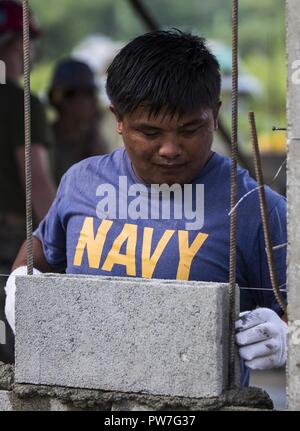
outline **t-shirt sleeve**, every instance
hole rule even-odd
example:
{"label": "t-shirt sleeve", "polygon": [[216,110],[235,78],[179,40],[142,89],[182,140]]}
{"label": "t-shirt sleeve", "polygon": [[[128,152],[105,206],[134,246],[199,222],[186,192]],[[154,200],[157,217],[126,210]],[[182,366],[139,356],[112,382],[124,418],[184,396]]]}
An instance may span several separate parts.
{"label": "t-shirt sleeve", "polygon": [[44,219],[43,219],[34,233],[34,236],[38,238],[41,242],[46,260],[53,269],[58,272],[64,272],[67,266],[66,247],[66,230],[63,224],[63,215],[61,209],[65,193],[65,182],[64,176],[57,191],[57,195]]}
{"label": "t-shirt sleeve", "polygon": [[[260,225],[257,236],[255,249],[253,251],[248,271],[250,286],[253,290],[247,293],[251,295],[252,305],[271,308],[281,316],[283,313],[273,293],[267,257],[262,225]],[[286,222],[287,214],[286,200],[282,196],[271,210],[269,214],[269,226],[270,234],[273,250],[274,263],[278,284],[282,292],[284,298],[286,298],[286,266],[287,244],[287,226]]]}
{"label": "t-shirt sleeve", "polygon": [[[35,96],[31,96],[31,140],[32,144],[39,144],[44,146],[47,148],[51,145],[52,141],[53,141],[51,131],[47,121],[45,108],[41,101]],[[16,105],[17,112],[14,112],[14,126],[11,131],[11,143],[14,148],[24,146],[24,115],[23,100],[20,96]]]}

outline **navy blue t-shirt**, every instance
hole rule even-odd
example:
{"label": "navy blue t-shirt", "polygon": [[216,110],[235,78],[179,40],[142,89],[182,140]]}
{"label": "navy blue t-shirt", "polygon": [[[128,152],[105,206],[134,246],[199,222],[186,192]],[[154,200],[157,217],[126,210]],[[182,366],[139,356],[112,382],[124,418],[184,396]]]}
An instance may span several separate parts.
{"label": "navy blue t-shirt", "polygon": [[[188,217],[182,209],[182,217],[175,215],[174,207],[162,217],[162,210],[151,212],[151,186],[143,184],[136,176],[125,149],[118,149],[111,154],[89,158],[71,167],[62,179],[57,195],[46,217],[40,224],[35,233],[42,243],[46,260],[55,271],[76,274],[126,276],[171,279],[195,280],[227,283],[229,279],[230,159],[214,152],[188,190],[182,189],[181,203],[188,202],[201,219],[200,212],[203,216],[203,226],[197,230],[188,228]],[[237,207],[238,226],[236,279],[241,289],[240,297],[241,311],[252,310],[258,306],[271,308],[281,314],[271,288],[260,213],[257,184],[244,169],[238,168],[238,200],[247,195]],[[269,216],[270,230],[273,246],[285,244],[287,240],[286,227],[286,200],[266,186],[265,190]],[[280,286],[285,286],[286,272],[286,246],[274,250],[275,265]],[[136,184],[142,198],[138,201],[136,193],[126,192]],[[139,219],[137,214],[141,209],[142,205],[144,211]],[[171,194],[170,202],[176,198]],[[197,194],[198,189],[204,194]],[[159,194],[159,205],[162,200]]]}

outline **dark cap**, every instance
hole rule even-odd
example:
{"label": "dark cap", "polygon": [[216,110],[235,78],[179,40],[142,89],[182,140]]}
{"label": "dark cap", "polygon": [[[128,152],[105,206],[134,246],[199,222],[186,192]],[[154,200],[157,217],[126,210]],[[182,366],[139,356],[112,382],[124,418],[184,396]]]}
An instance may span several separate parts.
{"label": "dark cap", "polygon": [[55,69],[49,91],[49,100],[53,105],[57,105],[60,101],[63,96],[68,90],[79,89],[96,89],[97,85],[95,80],[95,76],[91,68],[87,64],[75,59],[66,59],[58,63]]}
{"label": "dark cap", "polygon": [[[23,10],[22,5],[20,2],[13,0],[0,0],[0,37],[7,33],[23,33]],[[30,29],[31,37],[34,38],[41,36],[41,33],[39,29],[37,24],[34,19],[32,13],[30,13]]]}

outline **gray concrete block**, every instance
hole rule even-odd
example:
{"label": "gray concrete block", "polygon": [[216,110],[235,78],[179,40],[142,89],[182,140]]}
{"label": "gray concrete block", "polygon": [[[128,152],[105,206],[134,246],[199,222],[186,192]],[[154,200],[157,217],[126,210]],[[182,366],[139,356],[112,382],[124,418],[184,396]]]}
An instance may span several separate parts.
{"label": "gray concrete block", "polygon": [[288,119],[288,154],[287,171],[288,223],[288,247],[287,268],[288,302],[289,332],[288,367],[287,380],[288,404],[289,410],[300,410],[300,291],[299,287],[300,271],[300,226],[299,221],[300,203],[299,182],[300,174],[300,124],[299,120],[300,110],[300,13],[299,0],[287,0],[287,53],[288,101],[287,105]]}
{"label": "gray concrete block", "polygon": [[12,391],[5,391],[0,390],[0,411],[47,411],[51,410],[50,407],[50,400],[38,397],[34,397],[26,399],[21,399]]}
{"label": "gray concrete block", "polygon": [[0,390],[11,390],[13,386],[14,372],[14,368],[13,366],[9,364],[5,364],[1,362],[0,363]]}
{"label": "gray concrete block", "polygon": [[290,138],[300,138],[299,106],[300,96],[300,43],[299,45],[300,25],[299,0],[286,0],[287,12],[287,76],[288,98],[287,108],[289,129]]}
{"label": "gray concrete block", "polygon": [[13,411],[13,405],[11,401],[11,394],[9,391],[1,390],[0,391],[0,411]]}
{"label": "gray concrete block", "polygon": [[50,411],[69,411],[71,410],[67,405],[62,403],[60,400],[53,398],[51,399],[50,400]]}
{"label": "gray concrete block", "polygon": [[16,382],[47,385],[164,395],[192,397],[211,397],[219,395],[224,391],[227,375],[228,286],[224,284],[124,278],[43,275],[43,276],[17,277],[16,317],[16,357],[15,376]]}

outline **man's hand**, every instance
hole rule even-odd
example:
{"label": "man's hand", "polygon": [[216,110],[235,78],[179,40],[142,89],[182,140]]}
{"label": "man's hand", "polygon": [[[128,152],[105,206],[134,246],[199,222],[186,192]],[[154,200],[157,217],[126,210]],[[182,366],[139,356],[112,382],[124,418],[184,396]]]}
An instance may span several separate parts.
{"label": "man's hand", "polygon": [[[10,275],[7,281],[5,288],[6,295],[5,312],[6,317],[9,324],[15,334],[15,297],[16,287],[15,280],[16,276],[27,275],[27,266],[22,266],[15,269]],[[36,269],[33,269],[33,274],[40,274],[41,272]]]}
{"label": "man's hand", "polygon": [[275,312],[267,308],[259,308],[253,311],[241,313],[239,319],[236,323],[236,342],[239,347],[239,354],[245,361],[246,366],[254,370],[261,370],[270,369],[283,366],[285,364],[287,355],[287,340],[288,326]]}

